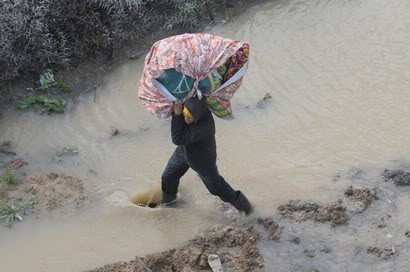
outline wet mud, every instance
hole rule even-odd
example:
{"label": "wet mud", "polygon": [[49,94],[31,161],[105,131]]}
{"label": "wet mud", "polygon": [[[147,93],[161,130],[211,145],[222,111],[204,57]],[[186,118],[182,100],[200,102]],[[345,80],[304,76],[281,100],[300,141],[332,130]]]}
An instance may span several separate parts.
{"label": "wet mud", "polygon": [[387,180],[385,181],[393,181],[394,183],[395,184],[399,186],[410,186],[410,172],[406,172],[402,170],[390,170],[386,169],[383,173],[383,177]]}
{"label": "wet mud", "polygon": [[105,272],[146,271],[171,272],[174,271],[211,271],[210,267],[207,260],[210,254],[217,254],[220,258],[225,272],[244,271],[264,271],[263,259],[257,246],[257,242],[265,235],[257,230],[261,226],[268,233],[270,238],[278,239],[278,225],[271,219],[258,219],[255,224],[246,224],[242,225],[234,224],[224,227],[218,227],[206,233],[202,236],[189,241],[186,245],[160,253],[148,255],[142,258],[138,257],[130,262],[123,262],[105,266],[87,272]]}
{"label": "wet mud", "polygon": [[322,205],[316,203],[308,202],[304,202],[296,200],[291,200],[288,204],[282,205],[278,208],[281,218],[287,219],[299,222],[309,220],[323,223],[330,222],[334,226],[348,224],[349,218],[346,209],[341,200],[335,202]]}
{"label": "wet mud", "polygon": [[406,271],[408,261],[406,257],[409,252],[409,242],[410,232],[406,226],[400,223],[397,212],[397,203],[406,192],[398,190],[396,186],[383,187],[384,181],[384,172],[370,173],[363,169],[352,169],[337,176],[334,181],[345,188],[340,191],[340,198],[332,202],[323,204],[317,201],[292,200],[285,204],[279,206],[277,216],[247,220],[240,219],[226,227],[219,227],[203,234],[180,247],[143,257],[138,257],[129,262],[116,263],[92,270],[89,272],[158,271],[211,271],[206,259],[209,254],[216,254],[220,256],[224,271],[292,271],[296,272],[331,271],[384,271],[386,267],[391,267],[391,271]]}
{"label": "wet mud", "polygon": [[22,182],[14,186],[12,185],[6,186],[0,184],[0,193],[7,202],[17,203],[25,209],[25,210],[36,213],[47,213],[55,210],[62,209],[64,213],[73,212],[81,207],[83,207],[87,199],[82,179],[70,176],[53,173],[47,175],[31,176],[26,177]]}

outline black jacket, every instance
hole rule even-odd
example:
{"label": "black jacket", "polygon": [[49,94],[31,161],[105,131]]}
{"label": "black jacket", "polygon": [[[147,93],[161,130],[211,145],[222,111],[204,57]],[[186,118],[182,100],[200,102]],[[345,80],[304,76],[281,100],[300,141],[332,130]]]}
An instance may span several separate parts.
{"label": "black jacket", "polygon": [[200,116],[195,123],[189,125],[185,123],[183,115],[173,115],[171,125],[172,142],[176,145],[178,145],[186,159],[189,166],[194,170],[198,172],[204,172],[210,167],[214,167],[216,163],[216,156],[215,125],[212,113],[207,109],[200,113]]}

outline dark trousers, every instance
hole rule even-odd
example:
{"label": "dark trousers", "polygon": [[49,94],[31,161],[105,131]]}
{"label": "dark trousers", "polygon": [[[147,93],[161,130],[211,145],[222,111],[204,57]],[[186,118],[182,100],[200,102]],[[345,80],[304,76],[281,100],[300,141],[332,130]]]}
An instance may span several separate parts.
{"label": "dark trousers", "polygon": [[[180,182],[180,178],[187,172],[190,167],[187,162],[179,147],[174,151],[162,175],[162,191],[167,194],[176,194],[178,191],[178,187]],[[233,202],[236,197],[236,192],[219,174],[216,164],[208,167],[204,170],[193,169],[198,173],[204,184],[208,190],[211,194],[217,196],[222,200],[226,202]]]}

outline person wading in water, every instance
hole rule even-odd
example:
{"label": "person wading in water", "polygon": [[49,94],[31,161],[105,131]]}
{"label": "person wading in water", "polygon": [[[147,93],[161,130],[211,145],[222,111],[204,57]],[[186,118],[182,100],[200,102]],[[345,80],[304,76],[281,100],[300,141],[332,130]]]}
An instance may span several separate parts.
{"label": "person wading in water", "polygon": [[180,100],[175,102],[173,116],[172,114],[171,129],[172,141],[177,147],[169,160],[167,165],[162,175],[162,192],[161,203],[167,205],[173,203],[177,198],[178,187],[182,176],[191,168],[199,175],[204,184],[211,194],[219,197],[222,201],[230,203],[239,211],[244,212],[248,215],[254,210],[246,196],[240,191],[234,190],[219,173],[216,163],[217,153],[216,154],[215,124],[212,114],[208,109],[205,98],[192,97],[186,101],[185,106]]}

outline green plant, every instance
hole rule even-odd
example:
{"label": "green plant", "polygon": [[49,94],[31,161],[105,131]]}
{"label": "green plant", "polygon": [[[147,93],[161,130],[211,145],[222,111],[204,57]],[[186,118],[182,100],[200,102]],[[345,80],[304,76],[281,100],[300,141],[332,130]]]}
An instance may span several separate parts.
{"label": "green plant", "polygon": [[4,172],[2,176],[0,176],[0,183],[4,183],[9,185],[13,185],[17,183],[17,179],[9,168],[7,168]]}
{"label": "green plant", "polygon": [[32,107],[35,106],[42,108],[46,110],[50,113],[63,113],[65,107],[64,102],[59,99],[41,95],[37,96],[28,96],[21,99],[17,101],[16,106],[20,109],[27,109]]}
{"label": "green plant", "polygon": [[[214,1],[208,0],[96,0],[45,1],[1,0],[0,5],[0,81],[14,80],[22,74],[32,72],[39,72],[45,67],[51,67],[59,68],[73,65],[73,67],[87,58],[96,56],[97,54],[118,49],[131,39],[140,39],[155,31],[166,28],[171,28],[181,25],[191,27],[197,27],[204,15],[204,5]],[[47,79],[45,79],[43,87],[47,87]]]}
{"label": "green plant", "polygon": [[7,204],[6,206],[2,207],[0,207],[0,221],[4,222],[7,226],[11,227],[17,220],[21,221],[23,219],[22,218],[21,214],[24,213],[24,209],[20,207],[18,207],[13,204]]}
{"label": "green plant", "polygon": [[67,85],[62,79],[56,79],[56,87],[60,90],[66,93],[70,93],[71,91],[71,90]]}

